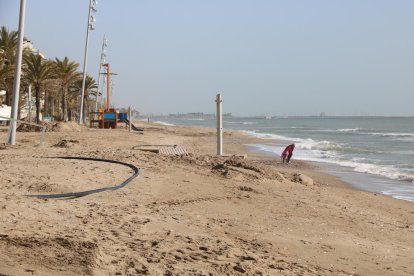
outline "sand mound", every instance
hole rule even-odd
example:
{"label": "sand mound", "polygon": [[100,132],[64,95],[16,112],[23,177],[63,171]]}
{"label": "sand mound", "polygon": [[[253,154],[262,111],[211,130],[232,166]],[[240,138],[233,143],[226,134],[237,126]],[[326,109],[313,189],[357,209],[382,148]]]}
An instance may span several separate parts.
{"label": "sand mound", "polygon": [[58,122],[53,129],[54,132],[71,132],[73,131],[80,132],[82,128],[82,126],[75,122]]}
{"label": "sand mound", "polygon": [[[40,124],[46,127],[46,132],[79,132],[82,130],[83,126],[80,125],[76,122],[53,122],[55,123],[47,122],[40,122]],[[17,129],[17,131],[22,132],[39,132],[43,129],[37,126],[24,124],[20,124]]]}
{"label": "sand mound", "polygon": [[[42,131],[42,128],[37,126],[21,123],[17,128],[17,131],[22,132],[38,132]],[[56,123],[44,122],[40,122],[40,125],[47,127],[45,131],[48,132],[53,131],[54,127],[55,127]]]}
{"label": "sand mound", "polygon": [[0,252],[4,253],[0,255],[0,267],[2,271],[7,271],[8,267],[12,268],[17,266],[22,267],[25,272],[38,273],[41,275],[58,275],[57,271],[65,271],[65,274],[72,274],[76,275],[83,274],[92,274],[93,269],[96,265],[97,259],[98,247],[95,243],[88,241],[82,241],[71,239],[64,237],[22,237],[16,236],[0,235]]}
{"label": "sand mound", "polygon": [[68,140],[64,139],[60,141],[53,146],[55,147],[68,148],[74,146],[75,144],[79,144],[79,141],[77,140]]}

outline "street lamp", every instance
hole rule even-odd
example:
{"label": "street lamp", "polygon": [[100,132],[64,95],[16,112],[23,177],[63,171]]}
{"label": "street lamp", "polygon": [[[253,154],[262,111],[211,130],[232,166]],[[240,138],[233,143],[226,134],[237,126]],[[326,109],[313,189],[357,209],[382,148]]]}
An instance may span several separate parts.
{"label": "street lamp", "polygon": [[[100,71],[101,73],[102,64],[105,63],[107,42],[105,35],[104,35],[102,44],[101,57],[99,67],[98,76],[97,89],[95,107],[95,112],[99,111],[98,110],[98,98],[100,82],[101,75]],[[102,97],[102,92],[101,94],[101,99]]]}
{"label": "street lamp", "polygon": [[97,0],[90,0],[89,4],[88,21],[86,39],[85,50],[84,59],[83,74],[82,89],[81,96],[80,113],[79,120],[79,124],[81,124],[83,120],[83,110],[84,102],[85,86],[86,74],[87,56],[88,48],[89,30],[94,30],[94,22],[96,21],[95,17],[90,14],[97,12],[96,4],[97,5],[98,4]]}
{"label": "street lamp", "polygon": [[16,65],[14,78],[13,89],[13,100],[11,114],[10,118],[12,119],[10,123],[9,129],[10,135],[8,140],[8,144],[15,145],[16,133],[16,127],[17,127],[16,123],[18,110],[19,95],[21,72],[22,59],[23,45],[24,29],[25,21],[25,14],[26,0],[21,0],[20,3],[19,26],[16,57]]}

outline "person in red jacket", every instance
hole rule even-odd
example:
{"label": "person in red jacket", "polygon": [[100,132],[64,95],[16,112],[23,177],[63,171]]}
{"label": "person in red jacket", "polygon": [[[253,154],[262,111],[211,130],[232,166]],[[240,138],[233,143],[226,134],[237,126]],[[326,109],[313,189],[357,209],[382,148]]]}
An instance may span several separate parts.
{"label": "person in red jacket", "polygon": [[295,144],[291,144],[287,146],[284,150],[281,155],[282,161],[284,163],[288,164],[293,154],[293,151],[295,147]]}

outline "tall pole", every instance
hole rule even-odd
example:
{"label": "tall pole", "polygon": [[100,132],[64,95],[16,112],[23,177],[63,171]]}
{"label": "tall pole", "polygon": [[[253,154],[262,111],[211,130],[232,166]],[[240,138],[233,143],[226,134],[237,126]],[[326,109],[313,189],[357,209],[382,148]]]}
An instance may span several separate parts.
{"label": "tall pole", "polygon": [[[104,34],[103,40],[101,53],[101,57],[99,67],[98,75],[97,90],[95,106],[95,112],[99,111],[98,110],[98,99],[99,89],[101,74],[100,74],[102,66],[102,64],[104,61],[106,43],[106,39]],[[101,97],[102,99],[102,95],[101,93]]]}
{"label": "tall pole", "polygon": [[12,121],[9,127],[10,136],[9,137],[8,143],[15,146],[16,134],[16,123],[18,110],[19,94],[20,83],[21,71],[22,58],[23,44],[24,31],[25,17],[25,12],[26,0],[21,0],[20,3],[19,27],[18,37],[18,41],[16,57],[16,66],[14,78],[13,89],[13,100],[11,114]]}
{"label": "tall pole", "polygon": [[132,118],[131,114],[132,116],[131,107],[130,105],[128,111],[128,115],[129,119],[128,117],[129,121],[129,131],[131,134],[132,130],[131,132],[131,127],[132,121],[131,123],[132,119]]}
{"label": "tall pole", "polygon": [[108,62],[107,67],[107,109],[105,110],[109,111],[110,107],[110,67]]}
{"label": "tall pole", "polygon": [[85,51],[84,55],[83,76],[82,85],[81,100],[79,121],[80,125],[83,121],[83,110],[84,102],[85,86],[86,76],[87,56],[88,48],[89,30],[94,30],[93,25],[94,19],[93,15],[91,18],[91,11],[96,11],[96,9],[94,5],[92,5],[92,1],[96,4],[96,0],[91,0],[89,2],[88,17],[87,32],[86,36]]}
{"label": "tall pole", "polygon": [[217,94],[216,97],[216,101],[217,119],[217,155],[221,156],[222,155],[223,155],[222,136],[222,101],[221,94]]}

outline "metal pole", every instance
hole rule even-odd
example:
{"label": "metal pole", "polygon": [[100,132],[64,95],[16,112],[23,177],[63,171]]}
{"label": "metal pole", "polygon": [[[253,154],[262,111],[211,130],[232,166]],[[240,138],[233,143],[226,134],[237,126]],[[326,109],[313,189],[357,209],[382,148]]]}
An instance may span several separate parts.
{"label": "metal pole", "polygon": [[[104,96],[103,98],[103,92],[105,83],[105,79],[102,83],[101,88],[101,93],[100,104],[101,108],[105,109],[105,102],[106,100]],[[104,74],[103,72],[102,74]]]}
{"label": "metal pole", "polygon": [[9,127],[10,137],[9,135],[8,143],[15,146],[16,132],[16,123],[18,110],[19,94],[20,83],[21,71],[22,58],[23,44],[24,31],[25,15],[25,10],[26,0],[20,0],[20,5],[19,28],[17,49],[16,58],[16,66],[14,78],[13,91],[13,101],[11,113],[11,118],[13,119]]}
{"label": "metal pole", "polygon": [[28,117],[30,123],[31,120],[31,85],[29,85],[28,92]]}
{"label": "metal pole", "polygon": [[129,131],[131,134],[131,126],[132,122],[130,121],[132,121],[131,110],[131,106],[129,106],[128,114],[129,112],[128,117],[129,115]]}
{"label": "metal pole", "polygon": [[217,155],[223,155],[222,136],[222,101],[221,94],[217,94],[216,96],[216,100],[217,118]]}
{"label": "metal pole", "polygon": [[[97,90],[96,99],[95,108],[95,112],[99,111],[98,110],[98,100],[99,88],[101,75],[101,71],[103,60],[103,56],[105,44],[105,41],[106,39],[104,34],[103,40],[101,53],[101,57],[99,67],[98,75]],[[101,93],[101,97],[102,99],[102,95]]]}
{"label": "metal pole", "polygon": [[80,113],[79,120],[79,124],[82,124],[83,118],[83,111],[85,87],[86,73],[87,58],[88,46],[88,42],[90,26],[90,16],[91,12],[92,0],[90,0],[89,4],[88,17],[87,29],[86,40],[84,57],[83,74],[82,88],[81,97]]}
{"label": "metal pole", "polygon": [[107,105],[106,110],[109,111],[110,107],[110,66],[108,62],[107,67],[107,100],[106,98],[107,102]]}

